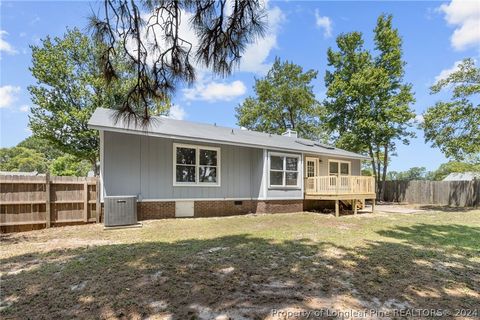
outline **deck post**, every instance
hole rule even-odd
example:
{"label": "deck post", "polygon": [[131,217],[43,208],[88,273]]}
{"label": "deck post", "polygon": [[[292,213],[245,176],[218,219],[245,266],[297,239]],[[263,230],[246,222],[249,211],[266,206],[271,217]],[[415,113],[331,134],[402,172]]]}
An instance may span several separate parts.
{"label": "deck post", "polygon": [[358,214],[357,213],[357,199],[353,199],[352,205],[353,207],[354,215]]}
{"label": "deck post", "polygon": [[335,200],[335,216],[338,217],[339,217],[339,200]]}
{"label": "deck post", "polygon": [[372,213],[375,213],[375,205],[376,199],[373,199],[372,202]]}

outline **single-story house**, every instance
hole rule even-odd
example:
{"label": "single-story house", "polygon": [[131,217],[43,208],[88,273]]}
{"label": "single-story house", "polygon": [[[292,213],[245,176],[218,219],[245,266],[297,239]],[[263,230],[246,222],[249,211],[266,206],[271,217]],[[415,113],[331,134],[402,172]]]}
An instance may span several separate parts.
{"label": "single-story house", "polygon": [[89,127],[100,131],[100,176],[102,188],[101,199],[106,196],[136,196],[139,219],[146,219],[193,216],[198,217],[254,213],[299,212],[328,202],[335,206],[338,215],[339,204],[349,205],[356,208],[368,199],[375,199],[375,186],[373,177],[361,176],[361,160],[366,160],[365,156],[299,137],[291,130],[282,135],[278,135],[160,117],[154,117],[147,127],[137,126],[132,122],[116,121],[112,110],[98,108],[89,120]]}
{"label": "single-story house", "polygon": [[451,173],[446,176],[443,180],[444,181],[472,181],[475,179],[479,179],[480,181],[480,172],[465,172],[461,173]]}

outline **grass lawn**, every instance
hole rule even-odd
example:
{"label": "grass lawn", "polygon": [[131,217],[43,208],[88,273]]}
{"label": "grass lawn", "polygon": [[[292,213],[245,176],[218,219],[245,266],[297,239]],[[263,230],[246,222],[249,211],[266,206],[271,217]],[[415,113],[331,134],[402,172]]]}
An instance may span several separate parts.
{"label": "grass lawn", "polygon": [[[56,228],[1,236],[0,271],[1,275],[1,319],[51,318],[202,319],[277,319],[286,314],[273,314],[272,309],[284,311],[309,311],[329,308],[333,310],[362,310],[372,308],[383,312],[408,308],[443,309],[453,318],[461,308],[473,316],[480,305],[480,210],[457,212],[427,212],[411,214],[382,213],[340,217],[311,213],[240,216],[236,217],[147,221],[143,228],[103,231],[101,224]],[[458,318],[468,315],[460,312]]]}

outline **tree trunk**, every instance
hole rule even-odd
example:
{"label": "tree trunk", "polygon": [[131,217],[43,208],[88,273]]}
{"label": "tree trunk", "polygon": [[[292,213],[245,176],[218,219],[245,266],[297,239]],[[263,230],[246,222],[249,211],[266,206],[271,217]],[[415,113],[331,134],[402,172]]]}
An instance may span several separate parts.
{"label": "tree trunk", "polygon": [[287,108],[289,113],[290,122],[292,127],[292,130],[295,130],[296,129],[296,125],[294,119],[294,115],[291,109],[292,108]]}
{"label": "tree trunk", "polygon": [[90,162],[91,162],[94,174],[95,177],[99,177],[100,171],[99,165],[97,165],[98,161],[96,160],[99,160],[95,158],[95,159],[90,160]]}
{"label": "tree trunk", "polygon": [[380,196],[380,200],[383,201],[384,201],[385,190],[386,186],[386,178],[388,162],[388,145],[385,145],[384,148],[383,170],[382,177],[382,186]]}

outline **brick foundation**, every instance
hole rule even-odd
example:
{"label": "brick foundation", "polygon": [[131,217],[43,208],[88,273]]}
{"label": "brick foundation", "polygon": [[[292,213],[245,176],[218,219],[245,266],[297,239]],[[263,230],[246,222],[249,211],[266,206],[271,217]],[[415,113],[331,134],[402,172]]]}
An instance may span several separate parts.
{"label": "brick foundation", "polygon": [[[266,201],[250,200],[245,200],[237,201],[231,200],[213,201],[203,200],[201,201],[194,201],[194,217],[214,217],[240,215],[251,213],[282,213],[299,212],[303,211],[303,200],[270,200]],[[137,202],[138,220],[173,218],[175,217],[175,201],[160,202]]]}
{"label": "brick foundation", "polygon": [[303,212],[303,200],[269,200],[267,201],[256,201],[256,208],[255,212],[260,213],[282,213]]}
{"label": "brick foundation", "polygon": [[225,216],[238,215],[252,213],[284,213],[299,212],[303,211],[303,200],[274,200],[262,201],[252,200],[234,201],[227,200],[223,201],[195,201],[194,214],[195,217],[204,217]]}
{"label": "brick foundation", "polygon": [[209,217],[239,215],[251,213],[255,212],[255,201],[246,200],[240,201],[194,201],[194,217]]}
{"label": "brick foundation", "polygon": [[137,212],[138,220],[156,219],[173,218],[175,217],[175,202],[171,201],[166,201],[162,202],[137,202]]}

